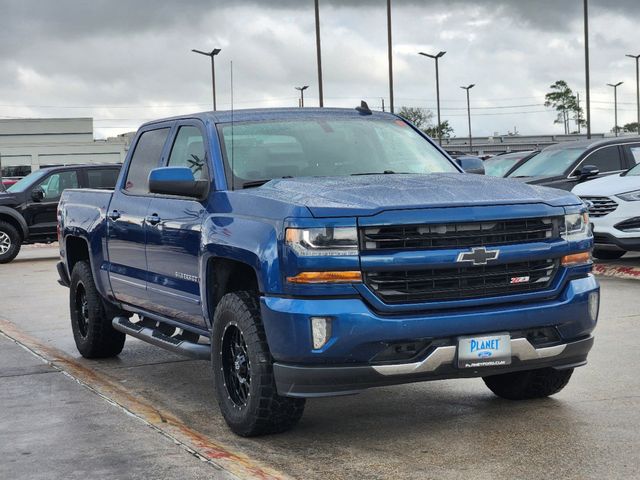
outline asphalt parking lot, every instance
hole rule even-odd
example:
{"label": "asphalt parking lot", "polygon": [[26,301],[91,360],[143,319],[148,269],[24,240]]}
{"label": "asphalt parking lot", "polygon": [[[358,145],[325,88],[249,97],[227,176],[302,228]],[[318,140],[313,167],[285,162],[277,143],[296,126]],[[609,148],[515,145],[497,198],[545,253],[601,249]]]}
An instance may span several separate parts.
{"label": "asphalt parking lot", "polygon": [[14,263],[0,266],[0,393],[0,479],[68,478],[293,478],[308,479],[457,478],[526,479],[563,478],[637,478],[640,462],[640,376],[637,371],[637,338],[640,333],[639,282],[601,277],[602,297],[600,320],[589,365],[577,370],[568,387],[550,399],[516,403],[495,398],[479,379],[433,382],[372,390],[362,395],[310,401],[299,427],[285,434],[254,439],[237,438],[227,428],[214,402],[208,364],[185,359],[130,338],[120,358],[104,361],[82,360],[75,348],[68,319],[67,290],[56,283],[56,249],[26,249]]}

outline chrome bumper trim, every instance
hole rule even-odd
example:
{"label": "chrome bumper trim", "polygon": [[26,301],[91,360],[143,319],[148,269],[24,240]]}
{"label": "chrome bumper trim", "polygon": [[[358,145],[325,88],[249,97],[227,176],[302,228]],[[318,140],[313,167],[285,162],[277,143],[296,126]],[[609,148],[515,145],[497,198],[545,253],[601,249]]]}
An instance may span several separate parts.
{"label": "chrome bumper trim", "polygon": [[[444,347],[438,347],[422,361],[412,363],[381,365],[371,366],[374,370],[383,375],[404,375],[418,373],[433,372],[441,366],[445,364],[451,364],[456,360],[457,346],[446,346]],[[568,344],[564,344],[536,349],[526,338],[517,338],[511,340],[511,348],[512,356],[517,358],[522,361],[527,361],[541,359],[559,355],[563,352]]]}

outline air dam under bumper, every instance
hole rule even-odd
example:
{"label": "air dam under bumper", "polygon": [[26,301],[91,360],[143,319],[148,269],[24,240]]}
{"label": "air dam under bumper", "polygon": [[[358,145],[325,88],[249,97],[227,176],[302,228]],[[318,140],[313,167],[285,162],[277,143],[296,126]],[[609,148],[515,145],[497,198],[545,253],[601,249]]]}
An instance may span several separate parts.
{"label": "air dam under bumper", "polygon": [[592,335],[577,341],[536,349],[524,338],[511,339],[512,362],[509,366],[461,369],[456,367],[456,346],[436,347],[423,360],[413,363],[391,364],[368,366],[300,366],[275,363],[274,370],[278,392],[282,395],[297,397],[315,397],[354,394],[369,388],[430,380],[454,378],[481,377],[504,373],[548,367],[563,369],[584,365],[587,360],[587,355],[593,345],[594,340]]}

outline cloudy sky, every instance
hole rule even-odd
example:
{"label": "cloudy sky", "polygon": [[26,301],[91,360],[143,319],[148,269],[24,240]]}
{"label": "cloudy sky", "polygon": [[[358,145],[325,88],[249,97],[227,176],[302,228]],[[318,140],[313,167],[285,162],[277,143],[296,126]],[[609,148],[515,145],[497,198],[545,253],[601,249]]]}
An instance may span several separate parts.
{"label": "cloudy sky", "polygon": [[[223,48],[216,63],[219,108],[230,107],[230,61],[233,61],[235,108],[297,106],[296,85],[310,85],[305,98],[307,106],[317,105],[313,0],[129,0],[0,0],[0,118],[94,116],[96,137],[105,137],[136,129],[139,124],[150,119],[210,109],[211,95],[209,59],[189,52],[193,49]],[[584,98],[584,74],[582,0],[455,0],[441,1],[393,0],[395,104],[435,109],[435,79],[433,62],[416,53],[447,51],[440,64],[442,118],[449,120],[457,135],[466,136],[466,100],[461,85],[476,83],[471,93],[473,128],[476,135],[504,134],[515,129],[522,134],[562,133],[562,126],[553,124],[554,114],[542,105],[549,85],[562,78]],[[325,100],[325,106],[353,107],[363,98],[375,109],[388,99],[385,0],[320,0]],[[619,89],[619,125],[635,120],[635,67],[627,53],[640,54],[640,5],[637,0],[590,0],[592,113],[593,131],[609,130],[613,125],[613,93],[606,83],[625,82]]]}

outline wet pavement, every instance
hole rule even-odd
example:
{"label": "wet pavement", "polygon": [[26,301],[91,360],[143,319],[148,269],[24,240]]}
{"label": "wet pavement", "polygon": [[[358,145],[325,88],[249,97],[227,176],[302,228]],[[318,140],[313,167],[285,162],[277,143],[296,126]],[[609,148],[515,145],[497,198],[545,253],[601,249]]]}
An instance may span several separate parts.
{"label": "wet pavement", "polygon": [[[0,337],[0,478],[135,478],[148,468],[146,478],[218,478],[217,464],[238,477],[321,479],[444,478],[540,479],[545,478],[635,478],[640,467],[640,380],[635,339],[640,332],[640,300],[637,281],[603,278],[601,316],[589,365],[576,370],[567,388],[550,399],[514,403],[494,397],[479,379],[433,382],[376,389],[357,396],[310,400],[300,425],[286,434],[254,439],[238,438],[227,429],[214,402],[208,363],[183,358],[130,338],[119,358],[92,362],[81,358],[75,348],[68,320],[67,289],[56,284],[54,249],[26,249],[14,263],[0,267],[0,329],[53,361],[54,369],[4,337]],[[188,447],[199,453],[208,463],[187,452]]]}

